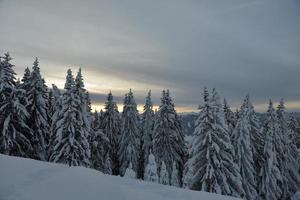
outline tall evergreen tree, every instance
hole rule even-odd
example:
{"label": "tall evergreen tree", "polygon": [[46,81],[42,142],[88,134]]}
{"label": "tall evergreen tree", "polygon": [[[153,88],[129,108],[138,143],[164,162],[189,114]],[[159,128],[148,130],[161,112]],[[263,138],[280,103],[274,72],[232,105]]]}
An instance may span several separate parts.
{"label": "tall evergreen tree", "polygon": [[91,112],[89,95],[85,88],[83,80],[83,77],[81,72],[81,68],[79,68],[79,70],[75,79],[76,92],[79,98],[80,104],[80,113],[82,120],[82,128],[86,137],[90,137],[92,135],[90,135],[92,130],[91,129],[92,116]]}
{"label": "tall evergreen tree", "polygon": [[101,124],[99,121],[99,115],[97,111],[94,114],[92,125],[91,138],[90,142],[91,150],[91,163],[93,168],[103,172],[104,173],[111,174],[111,163],[107,163],[111,161],[109,155],[110,144],[109,141],[108,137],[104,134],[102,129],[101,128]]}
{"label": "tall evergreen tree", "polygon": [[139,178],[143,179],[144,171],[145,168],[148,163],[149,154],[152,149],[152,141],[153,137],[152,135],[154,123],[154,118],[153,105],[151,99],[151,91],[149,91],[146,100],[144,107],[144,111],[142,115],[142,120],[141,137],[142,135],[141,146],[140,165],[140,174],[141,174]]}
{"label": "tall evergreen tree", "polygon": [[51,117],[53,114],[55,110],[54,105],[53,106],[54,100],[53,91],[54,90],[50,89],[48,95],[48,115],[49,119],[48,119],[50,126],[52,122],[52,117]]}
{"label": "tall evergreen tree", "polygon": [[166,165],[164,161],[162,161],[161,167],[159,175],[159,183],[165,185],[170,185],[169,176],[169,174],[166,168]]}
{"label": "tall evergreen tree", "polygon": [[255,169],[253,156],[252,151],[252,144],[250,132],[251,128],[250,120],[251,114],[251,110],[249,110],[248,101],[247,96],[240,110],[240,116],[238,120],[235,128],[232,135],[233,140],[233,145],[235,149],[235,161],[238,165],[242,179],[242,183],[245,194],[246,199],[257,199],[256,182],[256,173]]}
{"label": "tall evergreen tree", "polygon": [[103,173],[107,174],[112,175],[112,169],[111,165],[112,161],[111,162],[110,156],[111,155],[107,154],[105,160],[104,170]]}
{"label": "tall evergreen tree", "polygon": [[180,187],[178,177],[178,172],[177,167],[175,161],[173,164],[172,170],[171,181],[171,185],[176,187]]}
{"label": "tall evergreen tree", "polygon": [[235,127],[236,123],[235,115],[232,111],[229,105],[228,104],[226,99],[224,99],[223,105],[223,109],[225,118],[225,122],[228,127],[229,134],[231,135]]}
{"label": "tall evergreen tree", "polygon": [[120,118],[117,105],[115,101],[114,103],[112,92],[109,92],[106,103],[105,104],[105,112],[103,113],[103,117],[102,128],[107,137],[108,137],[110,145],[109,154],[112,164],[112,174],[115,175],[119,175],[119,158],[118,154],[120,135]]}
{"label": "tall evergreen tree", "polygon": [[57,123],[60,119],[60,112],[62,109],[62,96],[60,91],[56,85],[54,84],[52,84],[52,90],[51,88],[52,93],[52,97],[50,100],[50,96],[51,96],[49,93],[49,101],[51,101],[51,103],[49,103],[49,117],[51,118],[50,123],[50,135],[49,144],[47,149],[48,153],[48,160],[52,153],[53,148],[55,145],[56,139],[56,135],[57,125],[61,125]]}
{"label": "tall evergreen tree", "polygon": [[70,166],[90,166],[90,149],[88,141],[86,137],[85,131],[82,126],[83,122],[81,115],[81,110],[80,108],[81,104],[80,97],[77,95],[75,82],[70,68],[67,73],[66,81],[65,86],[65,91],[63,95],[62,104],[62,108],[59,114],[59,119],[56,124],[55,137],[53,152],[50,158],[50,161],[55,162],[68,164]]}
{"label": "tall evergreen tree", "polygon": [[144,175],[144,180],[152,182],[158,182],[158,179],[157,168],[154,155],[153,155],[150,150],[150,152],[147,165],[146,164]]}
{"label": "tall evergreen tree", "polygon": [[125,95],[123,111],[122,116],[122,124],[120,144],[119,154],[120,158],[120,175],[124,175],[126,170],[129,166],[130,162],[132,165],[132,170],[134,170],[136,174],[139,170],[139,161],[140,139],[140,131],[138,125],[138,120],[139,122],[138,116],[138,112],[136,103],[134,99],[132,91],[130,89],[129,93]]}
{"label": "tall evergreen tree", "polygon": [[288,123],[285,110],[284,100],[282,98],[278,106],[277,113],[279,125],[279,133],[281,137],[282,141],[282,146],[283,152],[279,152],[277,153],[281,153],[282,158],[282,162],[280,166],[281,173],[283,178],[282,191],[282,199],[290,199],[293,194],[300,189],[300,175],[298,171],[299,168],[298,163],[298,154],[296,146],[291,140],[292,130],[288,128]]}
{"label": "tall evergreen tree", "polygon": [[[247,111],[247,115],[249,122],[249,126],[250,136],[251,142],[250,142],[252,150],[253,157],[255,170],[256,170],[256,180],[259,180],[258,176],[263,162],[263,158],[264,138],[260,127],[260,123],[256,113],[250,99],[249,95],[247,95],[243,103],[241,108],[245,111]],[[240,110],[239,113],[241,112]]]}
{"label": "tall evergreen tree", "polygon": [[158,111],[156,115],[155,123],[153,132],[154,134],[153,144],[154,154],[157,160],[158,169],[158,173],[160,174],[162,162],[165,163],[168,174],[168,184],[171,185],[172,172],[173,168],[174,161],[178,167],[178,178],[180,186],[182,185],[182,181],[183,171],[184,166],[187,155],[187,149],[184,140],[184,136],[180,119],[176,112],[175,107],[171,98],[169,94],[169,90],[162,92],[161,104]]}
{"label": "tall evergreen tree", "polygon": [[[24,90],[26,94],[27,93],[31,88],[31,73],[28,67],[27,67],[24,72],[24,74],[21,80],[21,84],[20,84],[19,88]],[[25,101],[24,101],[27,105],[28,100],[26,95],[25,93]]]}
{"label": "tall evergreen tree", "polygon": [[288,122],[288,126],[291,131],[292,131],[291,138],[291,139],[297,147],[298,148],[300,148],[300,127],[299,123],[295,117],[294,113],[293,112],[290,116],[290,118]]}
{"label": "tall evergreen tree", "polygon": [[216,91],[214,90],[211,98],[209,98],[209,93],[205,87],[203,96],[204,98],[204,105],[199,107],[201,110],[197,121],[197,125],[194,134],[192,156],[192,170],[193,174],[189,188],[196,190],[201,190],[221,194],[237,196],[243,197],[244,192],[242,187],[241,178],[237,165],[234,163],[233,158],[234,152],[231,144],[229,135],[225,125],[223,111]]}
{"label": "tall evergreen tree", "polygon": [[131,178],[135,179],[137,175],[136,176],[136,171],[134,170],[133,169],[131,161],[125,171],[124,176],[124,177]]}
{"label": "tall evergreen tree", "polygon": [[3,57],[2,61],[0,57],[0,110],[1,114],[0,119],[0,127],[1,131],[0,138],[0,153],[3,153],[9,155],[27,157],[32,157],[33,150],[31,142],[32,133],[30,129],[27,125],[27,120],[29,115],[21,101],[24,94],[24,90],[16,88],[15,77],[15,73],[13,69],[13,66],[10,62],[11,58],[8,52]]}
{"label": "tall evergreen tree", "polygon": [[0,95],[1,101],[3,101],[7,98],[9,97],[9,92],[10,94],[13,87],[14,89],[15,85],[15,73],[13,70],[13,65],[9,62],[13,59],[10,56],[10,55],[8,52],[4,54],[4,57],[0,57],[0,62],[1,66],[0,71],[0,91],[1,91]]}
{"label": "tall evergreen tree", "polygon": [[276,113],[271,100],[269,106],[267,113],[267,118],[263,126],[263,133],[265,136],[264,151],[263,149],[264,162],[261,169],[260,175],[261,181],[260,179],[259,193],[262,199],[279,199],[282,195],[282,191],[280,186],[282,183],[282,178],[279,163],[277,157],[276,147],[275,143],[278,138],[276,136],[279,131],[279,127],[277,118]]}
{"label": "tall evergreen tree", "polygon": [[[189,188],[189,184],[191,183],[192,175],[193,177],[192,165],[193,161],[191,156],[193,155],[190,151],[189,156],[189,158],[185,164],[184,168],[183,177],[183,182],[182,187],[185,188]],[[192,148],[188,149],[191,150],[191,149]]]}
{"label": "tall evergreen tree", "polygon": [[93,168],[103,172],[104,173],[110,173],[109,169],[107,169],[107,165],[109,166],[110,164],[106,162],[110,162],[107,160],[109,156],[108,150],[109,148],[109,141],[107,137],[100,128],[95,128],[91,139],[91,164]]}
{"label": "tall evergreen tree", "polygon": [[47,103],[48,99],[48,94],[47,87],[45,84],[44,80],[41,75],[39,65],[38,59],[36,58],[33,64],[31,75],[29,81],[29,87],[27,92],[26,90],[26,95],[27,103],[26,108],[30,115],[28,122],[29,126],[33,132],[33,146],[36,153],[35,159],[46,160],[47,156],[46,148],[47,146],[50,134],[49,132],[48,113],[48,107]]}

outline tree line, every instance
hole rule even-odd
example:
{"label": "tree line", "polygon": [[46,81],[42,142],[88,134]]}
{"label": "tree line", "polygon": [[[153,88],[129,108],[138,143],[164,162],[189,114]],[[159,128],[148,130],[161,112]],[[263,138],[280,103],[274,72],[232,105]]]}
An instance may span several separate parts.
{"label": "tree line", "polygon": [[60,89],[52,83],[52,88],[47,87],[40,71],[38,59],[34,61],[32,69],[26,68],[22,80],[17,80],[9,53],[5,53],[0,59],[0,129],[2,133],[0,137],[0,153],[75,166],[82,166],[96,169],[106,174],[117,175],[186,188],[250,199],[289,199],[300,187],[299,162],[299,152],[296,145],[299,140],[299,126],[296,119],[288,119],[283,99],[275,110],[272,101],[270,101],[265,121],[261,123],[250,101],[250,97],[246,96],[240,108],[236,113],[232,111],[225,99],[222,104],[216,89],[210,91],[204,87],[203,98],[191,144],[187,144],[183,130],[181,118],[177,113],[169,91],[163,89],[159,109],[154,112],[150,90],[146,98],[143,112],[139,114],[132,90],[125,94],[122,113],[119,113],[117,105],[110,91],[104,106],[104,110],[92,112],[89,94],[85,87],[80,68],[75,77],[70,69],[68,69],[64,88]]}

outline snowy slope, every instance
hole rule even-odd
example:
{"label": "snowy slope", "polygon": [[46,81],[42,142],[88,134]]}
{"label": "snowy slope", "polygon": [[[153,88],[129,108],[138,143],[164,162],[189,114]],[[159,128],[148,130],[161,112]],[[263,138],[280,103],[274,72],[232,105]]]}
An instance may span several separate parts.
{"label": "snowy slope", "polygon": [[105,175],[97,171],[80,167],[70,167],[63,165],[48,163],[27,159],[7,156],[0,154],[0,199],[3,200],[75,200],[90,200],[94,199],[105,200],[132,200],[136,199],[147,200],[160,200],[164,199],[181,200],[228,200],[234,198],[203,192],[192,191],[135,180]]}

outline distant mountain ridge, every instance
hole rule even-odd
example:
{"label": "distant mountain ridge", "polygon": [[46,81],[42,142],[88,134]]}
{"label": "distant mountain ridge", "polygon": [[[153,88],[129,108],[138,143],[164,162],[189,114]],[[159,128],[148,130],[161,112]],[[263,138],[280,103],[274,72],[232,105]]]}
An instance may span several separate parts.
{"label": "distant mountain ridge", "polygon": [[[198,115],[198,113],[196,112],[188,112],[184,113],[179,113],[180,116],[182,120],[183,132],[184,130],[185,135],[189,136],[193,135],[193,134],[195,127],[195,123],[197,119]],[[298,122],[300,122],[300,112],[287,112],[289,118],[291,116],[289,115],[294,115]],[[265,119],[266,113],[257,113],[258,116],[261,122],[262,123],[263,123]]]}

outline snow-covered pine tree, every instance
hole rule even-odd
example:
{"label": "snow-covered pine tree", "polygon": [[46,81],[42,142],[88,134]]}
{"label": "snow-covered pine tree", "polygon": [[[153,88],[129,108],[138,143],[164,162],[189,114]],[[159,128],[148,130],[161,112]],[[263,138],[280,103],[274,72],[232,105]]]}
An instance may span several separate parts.
{"label": "snow-covered pine tree", "polygon": [[106,174],[107,174],[111,175],[112,173],[111,161],[109,153],[106,155],[104,167],[104,169],[103,173]]}
{"label": "snow-covered pine tree", "polygon": [[191,181],[189,185],[190,189],[199,190],[215,193],[243,197],[244,193],[238,168],[233,159],[234,152],[224,120],[223,110],[217,93],[214,88],[212,96],[210,99],[208,90],[205,88],[203,93],[204,101],[204,105],[199,107],[201,110],[196,124],[197,124],[196,128],[194,132],[192,150],[192,172],[193,172]]}
{"label": "snow-covered pine tree", "polygon": [[105,111],[103,114],[102,128],[104,132],[108,138],[110,143],[109,155],[111,160],[112,174],[115,175],[119,175],[119,160],[118,151],[119,147],[120,129],[121,125],[120,124],[120,118],[117,105],[116,102],[114,102],[112,93],[110,91],[107,98],[107,100],[105,103]]}
{"label": "snow-covered pine tree", "polygon": [[99,126],[103,128],[104,114],[103,109],[102,111],[102,108],[98,114],[98,123],[101,125]]}
{"label": "snow-covered pine tree", "polygon": [[[249,120],[249,127],[251,143],[252,153],[254,162],[254,166],[256,171],[256,180],[259,180],[258,176],[260,172],[261,167],[263,160],[264,137],[260,127],[260,123],[256,113],[252,104],[250,100],[250,96],[248,94],[245,98],[243,103],[241,109],[247,111],[247,115]],[[241,112],[240,110],[239,113]]]}
{"label": "snow-covered pine tree", "polygon": [[[50,128],[50,136],[49,143],[47,149],[48,153],[48,157],[47,159],[49,160],[52,153],[53,148],[55,145],[56,131],[58,127],[55,126],[59,125],[61,124],[57,124],[60,119],[60,118],[59,114],[62,109],[62,96],[60,91],[56,85],[54,84],[52,84],[52,90],[51,88],[52,94],[52,98],[48,100],[52,102],[48,104],[53,106],[49,106],[49,117],[51,118],[50,123],[51,121]],[[50,97],[50,94],[49,95]]]}
{"label": "snow-covered pine tree", "polygon": [[296,118],[293,112],[290,116],[290,118],[288,122],[288,126],[291,131],[292,131],[291,138],[294,143],[297,147],[298,148],[300,148],[300,127],[299,123]]}
{"label": "snow-covered pine tree", "polygon": [[178,177],[178,172],[177,167],[175,161],[173,164],[172,170],[171,181],[171,185],[176,187],[180,187]]}
{"label": "snow-covered pine tree", "polygon": [[193,164],[193,155],[192,157],[193,153],[192,142],[191,140],[188,145],[188,159],[184,166],[183,177],[183,182],[182,187],[185,188],[189,188],[189,185],[191,181],[193,173],[192,162]]}
{"label": "snow-covered pine tree", "polygon": [[63,95],[62,103],[62,107],[59,114],[59,119],[56,124],[54,148],[51,156],[49,161],[60,163],[64,163],[70,166],[90,166],[90,149],[88,141],[86,137],[85,131],[82,126],[83,122],[80,111],[81,102],[79,96],[77,95],[75,83],[71,70],[69,69],[67,73],[66,81],[65,86],[65,91]]}
{"label": "snow-covered pine tree", "polygon": [[176,162],[178,171],[178,178],[180,186],[182,185],[182,179],[184,166],[187,155],[187,149],[184,141],[184,137],[180,118],[179,117],[176,112],[175,107],[169,94],[169,90],[162,92],[161,104],[155,118],[155,123],[153,133],[154,133],[153,144],[154,155],[157,160],[158,170],[158,174],[160,174],[162,162],[165,163],[168,174],[168,184],[171,185],[171,180],[173,163]]}
{"label": "snow-covered pine tree", "polygon": [[138,125],[139,118],[138,113],[137,106],[132,93],[131,88],[129,92],[129,93],[125,95],[123,111],[122,116],[122,124],[119,153],[120,161],[120,174],[124,176],[125,172],[131,162],[132,165],[132,169],[137,173],[139,169],[139,162],[140,140],[140,131]]}
{"label": "snow-covered pine tree", "polygon": [[239,116],[239,109],[237,108],[234,114],[235,116],[236,122],[238,120]]}
{"label": "snow-covered pine tree", "polygon": [[191,148],[188,150],[190,151],[189,156],[189,158],[185,164],[184,168],[183,177],[183,182],[182,187],[185,188],[189,188],[189,185],[191,181],[193,173],[192,168],[193,170],[192,165],[193,162],[191,157],[193,154],[191,152]]}
{"label": "snow-covered pine tree", "polygon": [[282,98],[279,105],[278,104],[277,114],[279,125],[279,133],[281,136],[283,148],[283,152],[277,152],[277,155],[281,155],[278,153],[281,153],[282,158],[282,162],[280,166],[280,168],[283,180],[282,189],[282,199],[290,199],[293,194],[300,189],[300,175],[298,171],[299,168],[298,163],[298,153],[296,145],[291,141],[292,130],[288,128],[288,121],[286,115],[284,101]]}
{"label": "snow-covered pine tree", "polygon": [[256,173],[255,169],[253,156],[252,151],[252,144],[250,132],[251,128],[250,119],[252,111],[249,109],[247,96],[240,110],[240,116],[238,120],[235,128],[233,132],[232,137],[233,144],[235,151],[235,161],[238,165],[240,173],[242,178],[242,182],[243,188],[245,192],[245,198],[249,200],[254,200],[258,198],[256,188],[257,188],[256,177]]}
{"label": "snow-covered pine tree", "polygon": [[96,169],[105,173],[111,174],[111,164],[109,164],[110,160],[109,153],[110,145],[108,137],[104,134],[102,128],[101,130],[101,125],[99,122],[99,115],[97,111],[93,114],[93,119],[91,133],[90,141],[91,151],[91,166],[95,169]]}
{"label": "snow-covered pine tree", "polygon": [[161,167],[159,175],[159,183],[165,185],[169,185],[170,183],[169,178],[169,174],[166,168],[166,165],[164,161],[162,161]]}
{"label": "snow-covered pine tree", "polygon": [[232,111],[228,103],[227,102],[227,101],[224,97],[223,107],[225,119],[226,126],[227,125],[230,136],[231,136],[236,124],[236,120],[235,115]]}
{"label": "snow-covered pine tree", "polygon": [[3,56],[3,61],[0,57],[0,110],[1,114],[0,119],[0,127],[1,131],[0,138],[0,153],[16,156],[28,157],[32,157],[33,151],[31,141],[32,133],[30,129],[27,125],[27,121],[29,114],[24,106],[21,101],[24,95],[24,90],[16,88],[15,84],[15,73],[13,69],[13,66],[10,62],[11,58],[8,52]]}
{"label": "snow-covered pine tree", "polygon": [[261,169],[260,174],[261,179],[259,183],[259,194],[262,199],[279,199],[282,195],[282,191],[280,187],[282,183],[282,178],[280,170],[279,162],[278,162],[276,154],[277,154],[276,149],[275,140],[277,140],[276,135],[279,131],[279,127],[277,118],[276,113],[271,100],[270,100],[268,109],[267,114],[267,118],[263,126],[263,133],[265,136],[264,151],[263,149],[264,162]]}
{"label": "snow-covered pine tree", "polygon": [[41,75],[39,65],[38,59],[36,58],[33,64],[31,75],[29,79],[28,91],[26,91],[26,95],[27,103],[26,108],[30,115],[28,122],[29,126],[33,132],[33,141],[32,139],[34,149],[36,153],[35,158],[41,160],[46,160],[47,156],[46,147],[47,147],[50,135],[48,119],[49,119],[48,114],[48,107],[47,103],[48,99],[48,94],[47,87],[45,84],[44,80]]}
{"label": "snow-covered pine tree", "polygon": [[55,111],[55,109],[53,103],[54,102],[53,91],[51,88],[48,93],[48,117],[49,117],[48,121],[51,126],[52,121],[52,117],[51,117]]}
{"label": "snow-covered pine tree", "polygon": [[3,57],[0,57],[0,62],[1,66],[0,71],[0,91],[1,91],[0,95],[1,101],[5,100],[7,96],[8,98],[11,91],[15,86],[15,73],[13,69],[13,65],[9,62],[13,59],[10,56],[9,52],[5,53]]}
{"label": "snow-covered pine tree", "polygon": [[94,129],[91,139],[91,165],[93,168],[98,170],[104,173],[108,170],[106,165],[108,165],[108,160],[107,160],[109,157],[108,153],[109,145],[109,141],[107,137],[100,128],[95,128],[97,129]]}
{"label": "snow-covered pine tree", "polygon": [[76,92],[78,97],[79,97],[80,103],[80,111],[79,113],[83,123],[82,125],[82,129],[87,138],[90,138],[92,130],[91,129],[92,117],[90,105],[91,107],[91,105],[88,92],[86,90],[84,85],[83,78],[81,71],[81,68],[79,68],[77,75],[75,79]]}
{"label": "snow-covered pine tree", "polygon": [[148,93],[144,107],[144,111],[142,115],[142,120],[141,127],[142,125],[141,132],[141,137],[142,135],[141,143],[140,162],[140,168],[139,172],[140,174],[139,178],[143,179],[144,171],[145,168],[148,163],[149,154],[152,149],[152,136],[154,121],[154,117],[153,106],[151,98],[151,89]]}
{"label": "snow-covered pine tree", "polygon": [[93,121],[92,119],[91,127],[92,129],[96,129],[98,127],[102,128],[100,127],[102,127],[99,120],[99,113],[96,109],[95,112],[93,114]]}
{"label": "snow-covered pine tree", "polygon": [[30,82],[31,74],[31,73],[28,67],[27,67],[24,72],[23,78],[21,79],[21,83],[19,87],[19,88],[24,90],[25,91],[24,100],[25,105],[26,105],[28,101],[26,93],[30,90],[31,86],[30,87],[31,81]]}
{"label": "snow-covered pine tree", "polygon": [[125,177],[135,179],[136,177],[136,172],[133,170],[132,165],[132,164],[131,161],[125,171],[124,176]]}
{"label": "snow-covered pine tree", "polygon": [[152,182],[158,182],[157,166],[155,160],[155,158],[151,151],[152,150],[150,150],[148,158],[148,162],[145,168],[144,176],[144,180]]}

